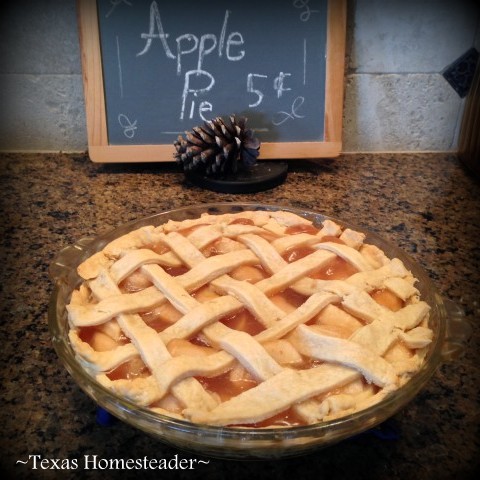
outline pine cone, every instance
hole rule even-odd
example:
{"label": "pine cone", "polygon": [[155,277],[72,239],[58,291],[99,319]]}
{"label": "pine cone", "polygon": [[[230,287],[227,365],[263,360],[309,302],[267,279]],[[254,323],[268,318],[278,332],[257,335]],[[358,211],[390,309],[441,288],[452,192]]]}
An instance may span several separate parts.
{"label": "pine cone", "polygon": [[254,165],[259,154],[260,142],[254,135],[252,129],[246,129],[246,118],[242,117],[238,118],[233,115],[226,121],[219,117],[205,123],[201,126],[194,127],[191,132],[185,132],[185,138],[180,135],[174,143],[176,150],[174,156],[177,162],[183,165],[184,171],[202,171],[207,175],[211,176],[228,173],[235,173],[241,169],[250,167]]}

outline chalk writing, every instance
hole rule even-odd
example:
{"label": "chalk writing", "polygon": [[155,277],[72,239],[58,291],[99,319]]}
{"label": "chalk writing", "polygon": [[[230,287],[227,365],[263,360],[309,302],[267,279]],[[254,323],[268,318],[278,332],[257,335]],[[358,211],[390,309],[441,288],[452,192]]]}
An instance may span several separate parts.
{"label": "chalk writing", "polygon": [[123,3],[124,4],[128,6],[132,6],[132,4],[127,0],[110,0],[111,7],[109,11],[106,13],[105,17],[108,18],[115,10],[118,6],[119,5]]}
{"label": "chalk writing", "polygon": [[253,103],[249,103],[249,107],[254,108],[252,107],[257,107],[262,101],[264,97],[264,95],[262,91],[253,87],[253,84],[254,78],[268,78],[267,75],[257,74],[253,73],[249,73],[247,76],[247,92],[252,93],[257,96],[257,100]]}
{"label": "chalk writing", "polygon": [[117,57],[118,69],[119,83],[120,97],[123,98],[123,78],[121,62],[119,39],[118,35],[116,37]]}
{"label": "chalk writing", "polygon": [[[256,95],[257,99],[253,103],[249,103],[249,107],[252,108],[259,106],[262,102],[265,95],[263,91],[257,88],[255,88],[253,83],[255,78],[266,79],[269,77],[267,75],[254,73],[249,73],[247,76],[247,92]],[[275,90],[277,94],[278,99],[282,97],[283,93],[292,89],[285,86],[285,80],[287,77],[291,77],[291,73],[279,72],[278,76],[275,77],[273,81],[273,90]]]}
{"label": "chalk writing", "polygon": [[293,5],[295,8],[299,9],[304,8],[304,9],[300,14],[300,20],[303,22],[308,22],[312,13],[318,13],[318,10],[314,10],[310,9],[309,4],[309,0],[294,0]]}
{"label": "chalk writing", "polygon": [[273,87],[277,92],[277,98],[280,98],[283,94],[283,92],[292,90],[288,87],[284,87],[284,82],[286,77],[290,77],[292,75],[289,73],[280,72],[278,76],[274,79]]}
{"label": "chalk writing", "polygon": [[244,43],[243,35],[239,32],[235,31],[227,34],[228,21],[231,12],[226,10],[219,37],[219,42],[216,35],[210,32],[199,37],[191,33],[185,33],[175,38],[176,47],[175,53],[171,50],[168,40],[169,34],[165,32],[157,2],[153,1],[150,7],[149,24],[148,33],[141,33],[140,37],[146,41],[143,50],[137,53],[137,56],[142,56],[148,53],[152,46],[153,40],[158,39],[160,40],[167,58],[176,60],[177,66],[177,75],[181,74],[183,57],[192,54],[196,53],[197,57],[197,70],[202,70],[205,57],[211,54],[216,50],[219,58],[225,53],[227,61],[239,61],[243,59],[245,55],[245,50],[240,48]]}
{"label": "chalk writing", "polygon": [[[171,51],[169,47],[167,42],[168,34],[165,34],[162,23],[160,14],[157,3],[155,1],[150,4],[149,27],[149,33],[141,33],[141,38],[146,40],[145,46],[143,50],[136,55],[139,56],[146,54],[149,50],[151,46],[154,39],[158,37],[161,41],[163,47],[168,58],[176,59],[175,55]],[[155,26],[159,32],[155,34]]]}
{"label": "chalk writing", "polygon": [[295,119],[300,119],[305,117],[304,115],[300,115],[297,110],[304,104],[305,98],[301,96],[297,96],[294,101],[291,108],[291,113],[284,111],[277,112],[277,116],[282,117],[278,120],[272,120],[272,123],[276,126],[281,125],[290,119],[294,120]]}
{"label": "chalk writing", "polygon": [[[188,96],[192,94],[196,97],[202,93],[209,92],[215,84],[215,79],[210,73],[202,70],[192,70],[187,72],[186,71],[184,86],[182,96],[182,101],[180,119],[184,119],[185,108]],[[212,111],[212,104],[206,101],[200,103],[198,111],[201,119],[206,120],[203,115],[203,112]],[[208,79],[208,85],[201,87],[192,87],[190,82],[192,77],[198,79],[202,77]],[[189,118],[192,119],[195,107],[195,102],[193,99],[191,102]]]}
{"label": "chalk writing", "polygon": [[[157,39],[161,42],[166,58],[176,60],[176,74],[181,76],[184,62],[192,54],[196,56],[196,68],[185,72],[179,117],[181,121],[186,118],[193,119],[196,112],[202,120],[206,120],[205,113],[212,112],[213,104],[205,100],[200,102],[197,107],[195,99],[191,99],[192,95],[196,97],[211,91],[215,84],[215,77],[203,67],[207,57],[215,52],[220,59],[224,54],[227,61],[236,62],[242,60],[245,55],[243,35],[239,31],[228,32],[228,22],[231,12],[226,9],[218,40],[216,34],[208,33],[198,36],[188,32],[177,36],[175,40],[176,47],[173,51],[169,43],[169,35],[164,28],[157,2],[153,1],[150,6],[148,33],[141,33],[140,38],[146,41],[143,49],[135,56],[145,56],[152,48],[153,40]],[[280,80],[279,87],[281,95],[282,87]],[[187,114],[187,102],[190,102]]]}
{"label": "chalk writing", "polygon": [[303,42],[303,85],[306,85],[307,75],[307,39],[304,39]]}
{"label": "chalk writing", "polygon": [[125,137],[132,139],[135,135],[137,128],[137,122],[136,120],[132,123],[128,117],[124,114],[119,114],[118,117],[118,121],[123,130]]}

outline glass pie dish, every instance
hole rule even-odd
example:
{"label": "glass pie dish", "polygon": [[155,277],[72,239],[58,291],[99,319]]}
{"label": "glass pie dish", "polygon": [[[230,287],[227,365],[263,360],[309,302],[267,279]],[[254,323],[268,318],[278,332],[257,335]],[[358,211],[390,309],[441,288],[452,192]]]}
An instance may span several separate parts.
{"label": "glass pie dish", "polygon": [[[106,234],[93,238],[85,238],[59,252],[50,268],[50,274],[55,283],[49,310],[49,328],[55,350],[68,371],[79,386],[101,407],[123,421],[166,443],[188,450],[211,456],[230,458],[276,458],[298,455],[328,446],[372,428],[381,423],[406,406],[425,385],[440,364],[455,357],[462,351],[465,340],[468,336],[468,325],[462,313],[438,294],[423,269],[399,249],[384,240],[379,236],[315,212],[280,206],[243,203],[226,203],[191,206],[163,212],[125,224]],[[66,308],[74,291],[82,281],[77,272],[77,267],[93,254],[100,251],[110,242],[141,227],[162,225],[170,220],[179,221],[198,218],[202,213],[217,214],[257,211],[287,211],[311,221],[317,226],[327,219],[366,234],[365,241],[380,248],[390,258],[399,258],[418,281],[416,285],[422,298],[430,307],[429,326],[433,333],[433,338],[427,349],[423,364],[407,383],[383,398],[380,402],[359,411],[341,417],[304,426],[257,428],[204,425],[160,414],[136,404],[106,388],[87,372],[79,362],[69,339],[69,322]]]}

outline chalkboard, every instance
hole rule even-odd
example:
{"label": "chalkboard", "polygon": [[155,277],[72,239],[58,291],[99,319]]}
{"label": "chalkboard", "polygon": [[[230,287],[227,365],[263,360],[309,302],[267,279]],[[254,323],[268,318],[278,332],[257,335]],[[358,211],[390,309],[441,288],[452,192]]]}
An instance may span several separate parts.
{"label": "chalkboard", "polygon": [[100,162],[173,161],[173,143],[177,136],[206,120],[233,114],[245,116],[261,142],[260,159],[331,157],[340,154],[345,42],[345,0],[279,0],[275,2],[210,0],[197,1],[187,0],[164,1],[156,0],[78,0],[78,8],[90,159]]}

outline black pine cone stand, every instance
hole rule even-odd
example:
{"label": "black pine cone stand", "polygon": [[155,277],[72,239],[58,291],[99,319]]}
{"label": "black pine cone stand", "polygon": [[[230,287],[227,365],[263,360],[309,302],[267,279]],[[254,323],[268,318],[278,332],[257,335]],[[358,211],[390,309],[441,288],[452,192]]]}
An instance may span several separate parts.
{"label": "black pine cone stand", "polygon": [[287,176],[288,166],[286,162],[266,161],[259,162],[247,169],[239,171],[235,174],[231,173],[216,177],[211,177],[196,171],[186,171],[185,176],[192,184],[210,190],[222,193],[230,193],[234,194],[245,193],[254,193],[274,188],[284,182]]}

